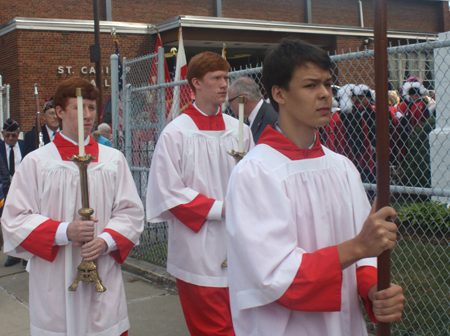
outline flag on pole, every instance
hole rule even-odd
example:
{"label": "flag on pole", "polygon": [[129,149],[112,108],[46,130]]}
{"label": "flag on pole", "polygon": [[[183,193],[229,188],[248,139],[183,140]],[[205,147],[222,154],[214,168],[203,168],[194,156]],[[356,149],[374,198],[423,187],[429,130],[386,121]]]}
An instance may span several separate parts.
{"label": "flag on pole", "polygon": [[177,51],[175,47],[174,47],[170,49],[172,50],[171,51],[173,58],[174,62],[172,74],[171,79],[173,81],[175,81],[176,67],[177,61],[176,63],[177,58],[175,57],[177,57],[176,53]]}
{"label": "flag on pole", "polygon": [[[154,85],[158,84],[158,78],[157,80],[158,71],[158,67],[157,62],[153,62],[151,72],[150,85]],[[167,63],[165,57],[164,59],[164,63],[165,83],[169,83],[171,79]],[[159,47],[163,47],[161,38],[159,33],[157,33],[157,39],[155,49],[155,53],[158,53],[158,49]],[[166,90],[166,96],[168,93],[166,88]]]}
{"label": "flag on pole", "polygon": [[226,45],[227,44],[223,43],[222,56],[226,61]]}
{"label": "flag on pole", "polygon": [[123,83],[122,77],[123,75],[122,67],[119,50],[119,43],[117,39],[114,40],[115,46],[115,53],[118,57],[118,69],[119,87],[119,92],[122,91]]}
{"label": "flag on pole", "polygon": [[[175,86],[173,93],[173,102],[171,108],[170,113],[167,119],[167,123],[179,116],[183,110],[187,107],[191,100],[189,88],[189,85],[184,85],[180,86]],[[182,29],[180,25],[179,32],[179,40],[178,53],[176,59],[176,66],[175,71],[174,82],[180,81],[186,79],[187,71],[187,64],[183,41],[182,36]]]}

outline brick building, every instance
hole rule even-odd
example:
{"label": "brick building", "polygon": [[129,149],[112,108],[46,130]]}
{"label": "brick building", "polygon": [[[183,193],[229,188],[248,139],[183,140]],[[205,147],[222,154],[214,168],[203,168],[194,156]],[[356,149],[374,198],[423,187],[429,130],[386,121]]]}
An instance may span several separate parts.
{"label": "brick building", "polygon": [[[160,31],[166,54],[170,52],[170,47],[177,47],[178,26],[182,26],[187,59],[199,52],[208,50],[220,52],[226,42],[228,59],[232,66],[260,63],[267,48],[285,36],[297,36],[330,52],[370,47],[373,35],[373,0],[248,0],[244,1],[230,0],[99,0],[104,97],[108,96],[110,91],[109,57],[115,50],[111,30],[115,29],[120,45],[120,54],[128,59],[154,52],[156,33],[154,26]],[[44,1],[26,0],[16,1],[0,0],[0,74],[3,78],[3,84],[10,84],[11,117],[19,121],[24,131],[30,130],[34,121],[34,83],[38,84],[42,107],[44,98],[49,98],[60,81],[71,76],[80,76],[89,80],[95,80],[94,64],[90,62],[89,45],[94,45],[93,0],[48,0]],[[388,39],[395,44],[435,38],[438,33],[450,30],[450,15],[448,1],[430,0],[389,0],[387,4],[388,20]]]}

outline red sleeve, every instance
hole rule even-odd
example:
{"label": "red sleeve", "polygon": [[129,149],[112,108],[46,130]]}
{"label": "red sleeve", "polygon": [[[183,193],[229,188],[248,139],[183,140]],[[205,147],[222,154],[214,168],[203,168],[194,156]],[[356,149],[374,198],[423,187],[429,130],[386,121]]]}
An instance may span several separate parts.
{"label": "red sleeve", "polygon": [[59,246],[55,246],[53,245],[57,230],[61,222],[55,221],[49,219],[41,224],[31,232],[25,240],[20,244],[24,249],[33,254],[41,258],[50,262],[53,262],[59,250]]}
{"label": "red sleeve", "polygon": [[338,251],[337,246],[326,247],[310,254],[308,253],[303,254],[301,264],[295,278],[292,283],[280,299],[275,302],[280,305],[291,310],[314,312],[323,312],[340,311],[341,307],[341,297],[342,275]]}
{"label": "red sleeve", "polygon": [[179,220],[195,232],[199,232],[204,223],[209,212],[215,201],[214,199],[210,199],[205,196],[199,193],[196,198],[189,203],[179,205],[171,209],[170,208],[170,212]]}
{"label": "red sleeve", "polygon": [[368,295],[369,290],[377,283],[377,268],[370,266],[361,266],[356,269],[357,280],[358,292],[362,300],[367,313],[369,317],[372,322],[376,323],[377,321],[373,312],[372,302],[369,300]]}
{"label": "red sleeve", "polygon": [[117,263],[121,264],[124,262],[128,255],[131,250],[134,246],[133,242],[121,234],[114,230],[110,229],[105,229],[104,232],[106,232],[110,234],[118,247],[118,249],[110,252],[110,255],[114,258]]}

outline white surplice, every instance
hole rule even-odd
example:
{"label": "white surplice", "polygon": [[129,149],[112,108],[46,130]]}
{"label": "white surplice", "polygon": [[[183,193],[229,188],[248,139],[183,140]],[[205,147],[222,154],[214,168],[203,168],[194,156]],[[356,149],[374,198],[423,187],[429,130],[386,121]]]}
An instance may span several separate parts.
{"label": "white surplice", "polygon": [[266,144],[259,144],[237,166],[231,175],[227,197],[228,265],[230,285],[230,297],[234,328],[237,336],[317,336],[322,335],[345,336],[359,336],[367,334],[358,295],[356,267],[367,265],[376,266],[376,258],[361,260],[342,271],[341,308],[340,312],[311,312],[293,311],[276,303],[292,283],[301,264],[303,252],[312,253],[323,248],[336,245],[354,237],[359,233],[370,210],[370,206],[358,172],[348,159],[323,147],[325,155],[316,158],[292,160]]}
{"label": "white surplice", "polygon": [[[227,249],[225,220],[207,220],[197,234],[176,218],[169,210],[181,204],[186,204],[192,201],[199,193],[209,198],[224,201],[229,177],[236,164],[234,158],[227,153],[233,149],[238,151],[238,120],[227,115],[223,115],[226,130],[216,131],[200,131],[189,115],[183,114],[168,124],[158,140],[152,161],[149,177],[146,205],[147,217],[150,222],[157,222],[168,221],[169,229],[168,255],[167,268],[168,272],[177,278],[189,283],[201,286],[214,287],[228,287],[227,268],[220,265],[227,259]],[[248,151],[254,146],[251,132],[249,127],[245,126],[243,138],[244,149]]]}
{"label": "white surplice", "polygon": [[[103,284],[107,288],[106,292],[96,293],[93,282],[87,285],[81,282],[75,292],[68,291],[68,287],[73,283],[81,260],[81,249],[71,244],[60,246],[55,260],[50,262],[40,258],[23,249],[20,245],[34,229],[49,219],[64,222],[70,222],[79,217],[78,210],[82,207],[81,200],[79,169],[73,162],[62,160],[54,142],[28,154],[15,174],[8,196],[2,218],[6,253],[19,257],[29,259],[28,268],[30,275],[30,308],[31,334],[41,336],[72,336],[85,335],[106,336],[119,335],[130,328],[122,276],[121,267],[109,253],[97,258],[98,271]],[[125,159],[119,151],[99,144],[99,162],[92,162],[88,167],[89,195],[90,207],[94,209],[93,217],[98,219],[95,228],[95,236],[101,235],[105,228],[112,229],[136,245],[143,228],[144,213],[142,203],[137,193],[135,185]]]}

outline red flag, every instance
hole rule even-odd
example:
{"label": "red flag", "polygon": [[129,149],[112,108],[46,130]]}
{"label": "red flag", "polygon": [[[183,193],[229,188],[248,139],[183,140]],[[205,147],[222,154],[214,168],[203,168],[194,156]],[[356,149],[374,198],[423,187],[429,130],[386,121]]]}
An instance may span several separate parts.
{"label": "red flag", "polygon": [[[156,85],[157,83],[157,64],[158,63],[154,62],[152,68],[151,77],[152,75],[152,85]],[[164,60],[164,65],[165,71],[164,69],[165,75],[165,81],[166,83],[170,82],[170,75],[165,57]],[[157,35],[157,39],[155,49],[155,53],[158,53],[158,49],[159,47],[163,47],[161,38],[159,32]]]}

